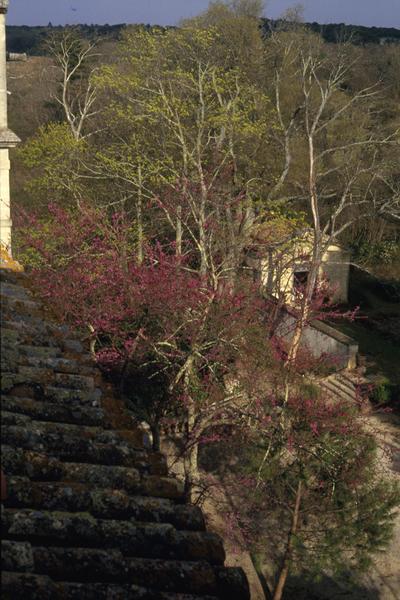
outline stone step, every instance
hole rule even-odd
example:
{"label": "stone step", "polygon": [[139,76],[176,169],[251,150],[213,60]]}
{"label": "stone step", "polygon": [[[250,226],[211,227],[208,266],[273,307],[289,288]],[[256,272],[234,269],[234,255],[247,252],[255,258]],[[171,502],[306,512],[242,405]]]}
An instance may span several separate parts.
{"label": "stone step", "polygon": [[49,385],[49,384],[57,388],[65,388],[73,390],[94,390],[94,381],[93,377],[81,375],[56,372],[52,367],[44,368],[39,368],[35,366],[19,366],[18,371],[20,381],[27,381],[41,384],[42,386]]}
{"label": "stone step", "polygon": [[324,380],[321,384],[322,389],[323,389],[334,399],[339,398],[346,401],[353,401],[353,397],[346,393],[332,381]]}
{"label": "stone step", "polygon": [[51,481],[59,481],[63,475],[63,466],[61,462],[55,458],[35,451],[25,451],[22,449],[9,446],[5,444],[2,447],[2,468],[6,476],[27,476],[30,480]]}
{"label": "stone step", "polygon": [[[18,372],[19,364],[19,359],[20,359],[18,351],[17,342],[11,347],[6,348],[2,344],[1,351],[1,361],[0,359],[1,367],[1,373],[10,373],[15,374]],[[5,381],[3,378],[1,382]]]}
{"label": "stone step", "polygon": [[31,481],[26,477],[10,476],[8,480],[9,494],[4,506],[42,510],[53,510],[72,512],[89,512],[98,518],[133,518],[138,521],[165,523],[170,523],[180,530],[201,531],[205,530],[205,525],[202,513],[198,507],[182,504],[177,504],[170,499],[144,496],[132,496],[121,490],[117,492],[111,488],[91,487],[84,483],[80,484],[73,484],[65,482],[41,482]]}
{"label": "stone step", "polygon": [[19,347],[19,351],[22,356],[27,357],[31,359],[44,360],[60,358],[62,356],[62,352],[60,347],[49,347],[33,346],[25,344],[21,344]]}
{"label": "stone step", "polygon": [[[45,576],[6,571],[3,575],[2,584],[3,600],[14,600],[21,598],[32,600],[52,600],[60,598],[64,600],[108,600],[112,599],[135,600],[220,600],[222,596],[186,595],[151,590],[131,584],[122,585],[116,584],[93,583],[55,582],[49,577]],[[224,596],[233,600],[249,597],[242,593],[242,595]]]}
{"label": "stone step", "polygon": [[42,453],[4,445],[2,451],[2,467],[6,476],[25,476],[34,481],[51,482],[62,481],[79,483],[104,488],[110,487],[130,493],[170,499],[180,501],[184,501],[184,492],[183,485],[174,478],[156,475],[141,475],[137,469],[118,466],[97,465],[82,463],[63,462],[54,457]]}
{"label": "stone step", "polygon": [[63,351],[70,351],[78,354],[84,352],[84,348],[82,342],[77,338],[71,338],[71,333],[66,325],[58,325],[53,322],[46,320],[43,316],[35,317],[16,313],[12,315],[2,318],[2,327],[7,331],[14,331],[24,343],[26,345],[48,347],[61,347]]}
{"label": "stone step", "polygon": [[83,548],[71,549],[52,547],[48,548],[34,547],[32,552],[37,572],[49,575],[56,581],[63,577],[63,569],[61,565],[67,565],[65,571],[68,577],[78,582],[83,581],[98,580],[101,572],[101,579],[106,583],[118,582],[119,584],[130,583],[140,585],[145,581],[150,588],[161,592],[171,590],[181,593],[205,594],[217,594],[221,597],[232,599],[235,595],[228,595],[229,589],[224,581],[219,576],[221,570],[205,562],[197,563],[188,561],[164,560],[145,558],[127,558],[119,551],[115,549],[105,550],[95,550]]}
{"label": "stone step", "polygon": [[86,366],[81,364],[81,362],[75,359],[54,357],[51,356],[44,358],[29,356],[20,356],[20,364],[25,367],[35,368],[37,370],[45,369],[46,370],[51,370],[55,373],[63,373],[71,375],[89,377],[95,377],[100,375],[99,369],[94,366]]}
{"label": "stone step", "polygon": [[81,406],[60,406],[54,403],[43,402],[29,398],[22,398],[15,396],[1,396],[1,403],[4,410],[10,413],[25,415],[37,421],[58,422],[87,426],[103,425],[105,420],[103,409]]}
{"label": "stone step", "polygon": [[[73,352],[79,354],[84,352],[84,348],[82,342],[78,339],[74,339],[65,337],[62,341],[63,350]],[[87,360],[91,362],[93,361],[92,357],[88,355],[89,356],[82,355],[81,360],[83,361]]]}
{"label": "stone step", "polygon": [[96,388],[90,391],[86,391],[74,389],[63,388],[50,385],[44,386],[44,396],[47,401],[58,403],[68,406],[74,404],[81,404],[85,406],[100,407],[100,400],[102,396],[102,392],[100,388]]}
{"label": "stone step", "polygon": [[46,452],[62,461],[89,463],[104,465],[133,466],[143,472],[163,475],[167,473],[166,461],[161,453],[147,451],[139,446],[143,439],[141,432],[137,432],[137,442],[134,446],[118,437],[118,433],[112,430],[110,438],[102,434],[102,429],[74,425],[33,421],[29,417],[7,413],[3,419],[2,439],[3,443],[11,447],[42,452]]}
{"label": "stone step", "polygon": [[357,384],[348,376],[341,373],[337,373],[336,376],[336,380],[340,382],[342,385],[347,387],[350,391],[354,392],[357,388]]}
{"label": "stone step", "polygon": [[13,318],[2,319],[2,324],[7,332],[11,330],[14,331],[17,336],[27,344],[35,346],[52,347],[59,347],[59,340],[54,335],[55,328],[41,319],[22,319],[15,315],[13,320]]}
{"label": "stone step", "polygon": [[23,443],[27,440],[29,441],[29,435],[33,435],[38,443],[42,439],[44,444],[48,435],[50,440],[57,436],[64,436],[67,444],[68,437],[77,442],[81,439],[85,441],[94,441],[100,444],[114,445],[119,444],[130,445],[132,449],[143,449],[144,433],[139,427],[133,427],[127,430],[123,429],[119,430],[93,426],[49,421],[39,421],[33,420],[26,416],[30,421],[29,432],[24,431],[24,428],[10,427],[4,433],[13,439],[13,444],[17,447],[19,442]]}
{"label": "stone step", "polygon": [[24,300],[32,300],[33,296],[31,291],[25,287],[17,284],[5,281],[1,281],[0,286],[0,292],[1,296],[17,298],[20,298]]}
{"label": "stone step", "polygon": [[86,512],[74,513],[55,511],[33,511],[25,509],[11,509],[5,508],[2,514],[2,530],[4,538],[16,540],[20,539],[36,545],[40,543],[75,546],[77,539],[83,547],[106,548],[118,547],[124,555],[145,558],[155,558],[204,561],[217,565],[223,565],[225,558],[222,540],[214,534],[206,532],[179,531],[169,524],[142,523],[131,520],[121,521],[110,519],[98,519]]}
{"label": "stone step", "polygon": [[1,414],[1,427],[14,426],[19,426],[25,428],[30,424],[32,420],[29,416],[12,412],[7,411],[2,409]]}
{"label": "stone step", "polygon": [[14,307],[18,307],[18,312],[24,315],[26,310],[28,315],[30,313],[30,309],[34,309],[35,313],[39,308],[43,313],[43,309],[40,303],[36,301],[30,292],[24,288],[19,286],[13,286],[10,284],[2,283],[0,287],[1,301],[2,307],[6,310],[14,310]]}
{"label": "stone step", "polygon": [[334,386],[342,391],[344,395],[345,395],[354,400],[356,399],[356,391],[353,385],[352,387],[351,387],[344,383],[336,376],[332,376],[328,379]]}
{"label": "stone step", "polygon": [[31,543],[25,542],[19,542],[7,540],[1,540],[1,566],[2,572],[7,571],[24,572],[28,571],[32,572],[34,569],[34,563]]}
{"label": "stone step", "polygon": [[25,377],[20,374],[6,373],[1,374],[1,388],[3,393],[7,394],[10,398],[14,397],[21,398],[28,398],[42,402],[51,403],[61,407],[73,409],[77,407],[90,407],[99,408],[102,392],[100,388],[96,388],[90,391],[77,390],[58,387],[50,385],[42,385],[37,382],[27,381]]}
{"label": "stone step", "polygon": [[20,341],[20,334],[17,330],[3,326],[3,320],[2,322],[0,331],[1,333],[1,347],[4,348],[7,346],[13,346]]}
{"label": "stone step", "polygon": [[18,315],[18,319],[23,319],[27,317],[33,318],[37,318],[41,315],[43,315],[43,308],[39,303],[28,297],[24,297],[22,294],[19,296],[11,296],[1,294],[1,316],[6,319],[15,315]]}
{"label": "stone step", "polygon": [[[81,425],[72,423],[64,423],[32,419],[28,416],[20,415],[29,420],[29,432],[24,431],[24,427],[20,427],[11,425],[5,428],[3,440],[7,437],[12,440],[14,447],[30,442],[30,435],[33,435],[35,441],[40,443],[43,436],[44,444],[48,434],[50,440],[55,440],[57,436],[64,436],[66,441],[68,437],[74,442],[79,443],[79,438],[83,441],[91,441],[106,445],[114,446],[118,444],[130,446],[131,449],[143,449],[144,432],[140,428],[136,427],[128,430],[120,430],[104,428],[101,426]],[[5,411],[6,417],[11,417],[17,413]]]}
{"label": "stone step", "polygon": [[25,287],[29,284],[29,279],[26,274],[22,271],[14,271],[11,269],[7,269],[2,267],[0,270],[0,282],[7,282],[21,287]]}
{"label": "stone step", "polygon": [[9,397],[28,398],[52,404],[56,404],[61,407],[73,409],[77,407],[90,407],[99,408],[102,392],[100,388],[96,388],[90,391],[77,390],[52,386],[43,386],[38,383],[31,382],[27,382],[24,377],[18,374],[15,376],[9,373],[2,375],[2,391],[8,394]]}

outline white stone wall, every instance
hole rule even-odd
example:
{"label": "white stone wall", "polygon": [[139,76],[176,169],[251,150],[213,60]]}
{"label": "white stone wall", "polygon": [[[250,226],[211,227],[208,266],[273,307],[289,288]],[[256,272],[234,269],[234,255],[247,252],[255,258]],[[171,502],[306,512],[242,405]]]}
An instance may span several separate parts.
{"label": "white stone wall", "polygon": [[11,245],[11,229],[12,225],[10,217],[10,197],[9,176],[10,162],[8,149],[0,149],[0,217],[1,239],[1,244],[10,251]]}
{"label": "white stone wall", "polygon": [[11,236],[12,224],[10,214],[10,193],[9,172],[10,168],[9,153],[9,147],[15,146],[18,138],[8,130],[7,107],[7,84],[6,61],[6,15],[8,2],[1,2],[0,5],[0,225],[1,245],[11,254]]}

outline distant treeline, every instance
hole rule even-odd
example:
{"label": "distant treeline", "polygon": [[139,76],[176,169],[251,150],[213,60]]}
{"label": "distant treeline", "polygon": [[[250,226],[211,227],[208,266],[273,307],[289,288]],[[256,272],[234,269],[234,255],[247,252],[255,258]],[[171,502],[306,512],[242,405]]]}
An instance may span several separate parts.
{"label": "distant treeline", "polygon": [[[65,26],[54,26],[50,23],[46,26],[7,26],[7,51],[11,52],[20,53],[26,52],[30,55],[41,55],[45,53],[45,47],[44,43],[48,36],[52,33],[63,30]],[[92,39],[94,38],[119,39],[121,31],[127,26],[123,24],[109,25],[85,25],[69,26],[65,28],[73,27],[81,32],[82,36]]]}
{"label": "distant treeline", "polygon": [[[340,24],[332,24],[322,25],[314,22],[303,24],[306,28],[321,34],[326,42],[333,43],[350,39],[355,44],[359,45],[389,43],[400,43],[400,28],[370,27]],[[40,55],[45,52],[43,43],[51,32],[62,30],[64,26],[54,26],[50,23],[46,26],[7,26],[7,51],[19,53],[25,52],[31,55]],[[99,37],[107,39],[118,40],[126,24],[107,25],[82,25],[73,26],[80,31],[83,36],[91,39]],[[271,30],[288,26],[284,21],[264,19],[263,27],[266,33]],[[150,30],[151,25],[141,25]]]}
{"label": "distant treeline", "polygon": [[[355,44],[359,45],[389,43],[400,43],[400,29],[395,28],[371,27],[352,25],[347,25],[343,23],[336,24],[326,24],[322,25],[316,22],[303,24],[306,28],[322,35],[323,39],[329,43],[337,43],[346,40],[350,40]],[[275,20],[264,19],[264,28],[266,32],[272,29],[281,28],[287,26],[287,22],[280,20]]]}

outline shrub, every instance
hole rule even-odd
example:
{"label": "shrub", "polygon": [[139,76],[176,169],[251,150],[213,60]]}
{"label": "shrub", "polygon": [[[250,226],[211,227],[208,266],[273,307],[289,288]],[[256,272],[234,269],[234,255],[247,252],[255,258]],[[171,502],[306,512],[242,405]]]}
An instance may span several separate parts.
{"label": "shrub", "polygon": [[389,380],[385,378],[381,379],[374,388],[372,394],[372,401],[377,404],[384,404],[388,403],[391,399],[391,388]]}

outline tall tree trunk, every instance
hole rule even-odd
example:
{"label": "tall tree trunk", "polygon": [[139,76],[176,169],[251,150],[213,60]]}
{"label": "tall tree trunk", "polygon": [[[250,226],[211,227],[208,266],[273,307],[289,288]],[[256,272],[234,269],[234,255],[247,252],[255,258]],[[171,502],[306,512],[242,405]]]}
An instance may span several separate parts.
{"label": "tall tree trunk", "polygon": [[309,306],[305,305],[296,321],[294,332],[291,340],[289,349],[285,363],[285,366],[289,366],[293,364],[296,360],[299,349],[304,328],[307,322],[308,317],[309,313]]}
{"label": "tall tree trunk", "polygon": [[187,453],[185,459],[185,493],[186,497],[190,502],[194,503],[197,498],[197,493],[196,486],[199,482],[198,459],[198,445],[196,441],[191,447]]}
{"label": "tall tree trunk", "polygon": [[314,234],[312,259],[306,287],[302,301],[300,311],[296,321],[295,330],[293,335],[285,364],[286,366],[290,366],[295,362],[300,346],[302,334],[309,318],[312,306],[313,296],[314,296],[318,280],[318,275],[322,260],[322,244],[321,235],[319,231],[314,230]]}
{"label": "tall tree trunk", "polygon": [[291,528],[289,533],[284,556],[278,579],[273,596],[273,600],[281,600],[283,595],[283,591],[289,574],[292,557],[293,547],[293,541],[298,529],[298,524],[302,493],[302,481],[298,482]]}
{"label": "tall tree trunk", "polygon": [[150,423],[150,428],[152,435],[152,448],[155,452],[160,450],[160,429],[158,423],[152,423],[151,425]]}
{"label": "tall tree trunk", "polygon": [[200,259],[200,273],[204,278],[207,274],[208,266],[207,257],[206,244],[206,240],[205,229],[203,225],[200,225],[199,232]]}
{"label": "tall tree trunk", "polygon": [[195,429],[196,421],[193,406],[189,406],[187,412],[186,434],[186,438],[189,443],[189,447],[185,455],[184,463],[185,477],[185,495],[189,501],[194,502],[196,494],[195,487],[199,480],[198,463],[198,446],[197,441],[193,441],[191,437]]}
{"label": "tall tree trunk", "polygon": [[207,191],[204,185],[202,185],[202,189],[201,198],[198,221],[199,223],[199,238],[200,260],[200,273],[202,276],[206,276],[208,271],[207,250],[206,218],[206,213]]}
{"label": "tall tree trunk", "polygon": [[178,204],[176,214],[176,253],[177,257],[182,255],[182,206]]}
{"label": "tall tree trunk", "polygon": [[239,252],[238,248],[239,242],[237,233],[235,230],[235,220],[230,206],[228,204],[225,209],[226,217],[226,224],[228,243],[226,262],[226,265],[228,269],[228,274],[227,278],[229,285],[233,288],[237,273],[237,253]]}
{"label": "tall tree trunk", "polygon": [[139,184],[136,209],[137,215],[137,260],[139,265],[141,265],[143,261],[143,245],[144,241],[143,224],[143,217],[142,213],[143,209],[142,186],[142,172],[140,164],[138,167],[138,178]]}
{"label": "tall tree trunk", "polygon": [[320,221],[318,195],[316,181],[316,173],[314,143],[314,129],[312,128],[308,136],[309,162],[309,184],[310,204],[313,220],[313,244],[312,259],[305,292],[302,300],[300,312],[296,322],[294,334],[290,346],[287,359],[285,365],[290,366],[296,360],[301,341],[302,334],[310,313],[312,300],[317,282],[322,256],[322,237]]}

